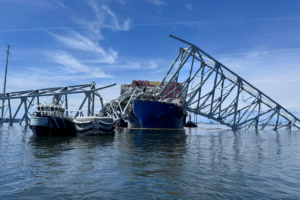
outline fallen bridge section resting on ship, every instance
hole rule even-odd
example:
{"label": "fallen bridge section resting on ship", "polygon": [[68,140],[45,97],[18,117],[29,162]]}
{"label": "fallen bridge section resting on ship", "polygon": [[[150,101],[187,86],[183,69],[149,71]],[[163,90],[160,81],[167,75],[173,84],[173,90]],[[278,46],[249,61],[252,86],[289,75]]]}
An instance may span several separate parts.
{"label": "fallen bridge section resting on ship", "polygon": [[[276,130],[283,128],[290,130],[292,127],[300,129],[300,120],[274,100],[255,87],[221,63],[195,45],[171,35],[169,36],[188,45],[188,47],[179,49],[179,53],[175,60],[159,85],[154,92],[146,87],[142,90],[133,88],[119,97],[106,104],[103,110],[103,115],[112,115],[119,118],[129,119],[130,114],[136,115],[134,105],[135,100],[143,100],[142,96],[150,96],[152,101],[157,102],[167,102],[171,99],[178,101],[177,105],[181,107],[182,115],[186,115],[186,111],[206,117],[229,127],[233,130],[259,128],[264,129],[267,125],[274,124],[271,129]],[[154,107],[149,106],[148,110],[155,109]],[[144,120],[138,117],[139,123]],[[171,84],[176,86],[170,90]],[[158,116],[160,111],[156,110]]]}

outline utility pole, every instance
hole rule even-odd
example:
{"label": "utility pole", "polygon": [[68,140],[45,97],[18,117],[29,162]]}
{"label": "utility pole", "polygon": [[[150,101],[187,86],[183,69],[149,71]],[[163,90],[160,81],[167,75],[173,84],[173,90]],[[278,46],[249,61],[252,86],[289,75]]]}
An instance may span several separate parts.
{"label": "utility pole", "polygon": [[[4,83],[3,90],[3,94],[5,93],[6,87],[7,70],[8,64],[8,59],[10,54],[9,49],[10,49],[10,45],[7,45],[7,50],[4,51],[7,53],[6,65],[5,72]],[[5,101],[3,98],[2,103],[1,118],[1,124],[4,117],[4,105]]]}

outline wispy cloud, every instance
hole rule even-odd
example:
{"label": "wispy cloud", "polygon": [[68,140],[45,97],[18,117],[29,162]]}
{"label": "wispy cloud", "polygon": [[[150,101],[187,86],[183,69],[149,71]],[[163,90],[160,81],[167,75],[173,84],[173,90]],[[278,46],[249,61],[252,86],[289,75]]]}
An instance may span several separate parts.
{"label": "wispy cloud", "polygon": [[69,9],[66,5],[61,2],[56,0],[53,0],[51,1],[63,8],[67,10],[69,10]]}
{"label": "wispy cloud", "polygon": [[103,39],[103,36],[101,32],[101,29],[106,29],[104,28],[110,29],[116,31],[128,31],[131,27],[131,20],[128,18],[124,20],[123,19],[123,23],[120,23],[120,21],[116,14],[107,6],[103,4],[101,5],[100,5],[93,0],[90,0],[86,2],[88,3],[88,4],[94,12],[95,16],[95,20],[91,21],[84,20],[80,19],[75,19],[75,22],[86,27],[90,32],[94,36],[99,37],[97,38]]}
{"label": "wispy cloud", "polygon": [[238,53],[226,54],[218,54],[213,56],[227,56],[242,55],[246,55],[247,57],[251,57],[252,55],[252,58],[255,54],[255,57],[265,55],[271,53],[281,52],[292,51],[300,51],[300,48],[295,48],[291,49],[278,49],[272,50],[258,51],[254,51]]}
{"label": "wispy cloud", "polygon": [[63,65],[68,73],[75,73],[86,72],[90,72],[90,69],[86,66],[82,64],[76,59],[70,55],[65,52],[61,51],[59,52],[55,52],[52,57],[53,57],[53,61],[62,65]]}
{"label": "wispy cloud", "polygon": [[157,68],[157,64],[153,61],[149,61],[147,62],[134,62],[118,63],[117,65],[113,65],[110,67],[114,67],[116,69],[121,69],[119,68],[126,69],[133,69],[140,70],[155,69]]}
{"label": "wispy cloud", "polygon": [[69,31],[69,34],[62,36],[54,34],[49,32],[50,36],[51,35],[63,44],[68,47],[74,49],[91,52],[95,55],[95,53],[101,56],[101,59],[97,59],[103,63],[107,63],[111,64],[114,63],[118,55],[118,53],[111,48],[109,50],[105,51],[98,43],[95,39],[91,39],[86,36],[83,35],[73,31]]}
{"label": "wispy cloud", "polygon": [[192,11],[192,7],[191,3],[187,3],[189,4],[185,4],[185,5],[187,9]]}
{"label": "wispy cloud", "polygon": [[154,5],[160,6],[161,5],[166,5],[166,3],[164,1],[160,0],[144,0],[144,1]]}
{"label": "wispy cloud", "polygon": [[128,31],[130,28],[130,19],[127,19],[121,24],[119,19],[115,13],[107,6],[103,4],[99,5],[96,1],[92,0],[88,0],[88,4],[94,12],[95,20],[79,20],[76,18],[74,19],[75,23],[79,24],[85,27],[85,31],[81,32],[72,30],[68,30],[66,34],[60,34],[60,35],[47,31],[50,35],[67,47],[76,50],[90,52],[90,55],[96,56],[99,63],[104,63],[111,64],[115,63],[118,56],[118,52],[111,48],[105,49],[99,44],[99,40],[105,39],[102,33],[102,29],[106,28],[115,31]]}
{"label": "wispy cloud", "polygon": [[218,59],[221,63],[253,85],[280,104],[285,107],[299,107],[298,99],[300,98],[300,93],[298,92],[300,84],[299,75],[300,69],[298,64],[300,60],[298,51],[291,51],[275,50],[255,51],[253,50],[248,53],[244,53],[243,57],[241,53],[238,57],[233,54],[227,56],[223,56]]}
{"label": "wispy cloud", "polygon": [[99,79],[105,78],[109,78],[114,77],[104,72],[96,65],[89,66],[82,64],[82,61],[75,58],[69,54],[63,51],[58,52],[46,52],[45,55],[48,61],[44,68],[40,68],[33,66],[29,65],[21,72],[18,70],[10,72],[14,74],[7,80],[8,91],[12,91],[39,88],[74,84],[78,84],[78,81],[82,81],[89,82]]}
{"label": "wispy cloud", "polygon": [[[52,53],[48,53],[48,57],[50,61],[55,62],[63,66],[64,67],[62,71],[60,72],[67,74],[79,74],[83,78],[94,78],[92,77],[99,78],[107,78],[112,77],[112,76],[105,73],[98,67],[93,67],[82,64],[82,61],[79,60],[75,58],[69,54],[63,51],[59,51],[59,52]],[[49,57],[53,54],[52,58]]]}
{"label": "wispy cloud", "polygon": [[12,3],[21,4],[31,6],[49,7],[53,7],[49,1],[50,0],[38,0],[40,1],[32,0],[3,0],[1,1],[6,1]]}
{"label": "wispy cloud", "polygon": [[117,0],[120,4],[125,5],[126,5],[127,2],[132,0]]}

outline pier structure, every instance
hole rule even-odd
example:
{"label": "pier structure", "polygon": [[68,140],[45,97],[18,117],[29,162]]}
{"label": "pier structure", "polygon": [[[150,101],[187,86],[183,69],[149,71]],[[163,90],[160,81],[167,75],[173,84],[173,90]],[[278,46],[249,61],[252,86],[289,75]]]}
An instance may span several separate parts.
{"label": "pier structure", "polygon": [[[3,120],[7,112],[8,111],[9,124],[12,125],[23,104],[23,111],[21,115],[22,117],[19,123],[20,125],[24,120],[27,126],[29,121],[29,116],[32,113],[29,113],[29,109],[35,105],[40,103],[40,97],[50,96],[54,97],[56,103],[64,105],[66,112],[66,116],[70,115],[68,110],[69,106],[68,105],[69,95],[82,93],[86,94],[74,117],[76,117],[80,114],[83,107],[86,101],[88,102],[87,111],[87,116],[91,116],[94,115],[95,99],[96,95],[100,100],[100,102],[103,106],[103,101],[101,96],[98,91],[107,88],[114,86],[116,83],[102,87],[96,88],[96,84],[97,83],[93,82],[89,84],[76,85],[60,87],[56,87],[39,89],[22,91],[11,92],[5,93],[0,94],[0,101],[4,101],[8,104],[3,106],[3,112],[6,107],[5,115],[2,119]],[[12,113],[12,109],[11,100],[20,99],[19,104],[15,112],[16,113]]]}
{"label": "pier structure", "polygon": [[206,117],[219,123],[227,126],[235,131],[241,129],[263,129],[270,124],[273,130],[277,131],[279,129],[284,128],[289,130],[293,127],[300,129],[300,120],[281,105],[231,70],[195,45],[171,35],[169,36],[189,46],[188,47],[179,49],[179,53],[159,85],[154,92],[148,91],[148,89],[142,90],[134,88],[115,99],[105,104],[105,111],[108,115],[118,117],[127,118],[128,114],[132,109],[132,101],[137,100],[142,100],[141,96],[152,94],[153,100],[167,103],[176,100],[181,102],[183,110]]}

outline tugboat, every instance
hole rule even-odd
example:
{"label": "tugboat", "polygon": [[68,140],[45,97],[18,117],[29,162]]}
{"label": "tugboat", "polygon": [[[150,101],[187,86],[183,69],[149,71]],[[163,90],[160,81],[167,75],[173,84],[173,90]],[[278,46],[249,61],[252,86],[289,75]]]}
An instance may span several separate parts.
{"label": "tugboat", "polygon": [[197,127],[197,125],[193,122],[191,120],[191,113],[189,116],[189,121],[183,125],[185,126],[183,127]]}
{"label": "tugboat", "polygon": [[29,128],[32,130],[33,134],[37,136],[38,137],[49,137],[72,136],[77,134],[76,130],[75,125],[71,118],[65,117],[64,115],[65,109],[61,107],[61,106],[54,102],[54,96],[53,99],[52,103],[48,104],[45,101],[45,104],[41,104],[37,105],[36,110],[33,114],[33,116],[30,120],[30,124]]}

